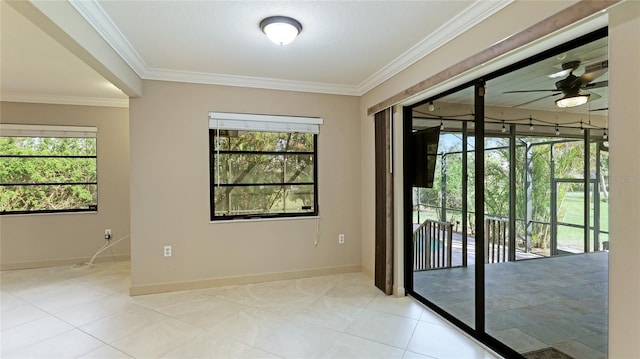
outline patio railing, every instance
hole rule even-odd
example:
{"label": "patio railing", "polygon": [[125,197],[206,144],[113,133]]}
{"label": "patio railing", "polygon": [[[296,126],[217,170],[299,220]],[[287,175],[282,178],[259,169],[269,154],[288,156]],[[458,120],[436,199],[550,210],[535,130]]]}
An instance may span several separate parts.
{"label": "patio railing", "polygon": [[419,227],[415,229],[413,235],[414,271],[444,268],[450,268],[452,264],[453,232],[453,224],[448,222],[443,222],[431,220],[425,220]]}
{"label": "patio railing", "polygon": [[509,223],[508,219],[488,217],[485,218],[485,258],[484,263],[499,263],[508,261],[509,232],[508,231]]}

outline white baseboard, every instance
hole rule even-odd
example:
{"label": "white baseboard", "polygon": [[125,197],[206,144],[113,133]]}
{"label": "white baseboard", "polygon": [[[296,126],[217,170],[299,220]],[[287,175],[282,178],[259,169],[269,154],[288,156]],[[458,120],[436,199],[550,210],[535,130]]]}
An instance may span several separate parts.
{"label": "white baseboard", "polygon": [[402,297],[406,296],[406,292],[404,287],[398,286],[394,286],[393,289],[393,295],[396,297]]}
{"label": "white baseboard", "polygon": [[[14,270],[27,269],[51,267],[64,266],[84,263],[90,260],[90,258],[85,257],[83,258],[76,258],[58,259],[44,260],[20,262],[4,263],[0,264],[0,270],[4,271],[9,270]],[[95,259],[94,263],[103,263],[113,261],[126,261],[131,259],[130,254],[120,254],[112,256],[111,255],[98,257]]]}
{"label": "white baseboard", "polygon": [[361,272],[363,268],[359,265],[348,265],[344,266],[295,271],[238,276],[206,279],[190,281],[131,286],[129,293],[132,296],[197,289],[201,289],[221,286],[236,285],[295,279],[319,276],[341,274],[346,273]]}
{"label": "white baseboard", "polygon": [[361,266],[361,271],[370,278],[373,279],[375,279],[374,273],[368,268],[364,266]]}

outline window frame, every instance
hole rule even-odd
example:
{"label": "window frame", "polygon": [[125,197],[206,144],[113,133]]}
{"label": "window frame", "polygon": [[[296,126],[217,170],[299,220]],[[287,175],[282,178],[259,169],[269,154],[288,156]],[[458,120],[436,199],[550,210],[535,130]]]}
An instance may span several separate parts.
{"label": "window frame", "polygon": [[60,186],[74,186],[78,185],[87,186],[96,186],[95,195],[95,204],[91,204],[84,208],[79,207],[62,209],[44,209],[28,210],[0,211],[0,216],[15,215],[47,214],[89,212],[98,212],[98,154],[97,127],[64,126],[62,125],[37,125],[15,124],[0,124],[0,138],[13,137],[30,138],[91,138],[95,139],[95,155],[22,155],[0,154],[0,158],[35,158],[58,159],[68,158],[75,159],[95,159],[95,181],[87,182],[6,182],[0,182],[0,188],[9,187]]}
{"label": "window frame", "polygon": [[[278,219],[309,217],[317,217],[319,213],[318,194],[318,147],[319,127],[324,121],[319,118],[227,113],[209,112],[209,159],[210,181],[210,219],[212,223],[224,221]],[[284,182],[270,183],[222,184],[216,183],[216,174],[217,168],[215,164],[216,155],[222,153],[244,155],[248,154],[288,156],[309,155],[313,156],[313,182],[289,183]],[[216,215],[215,201],[216,187],[251,187],[268,186],[280,188],[284,186],[289,187],[293,185],[313,186],[313,206],[309,211],[303,212],[246,213],[240,214]],[[313,135],[313,151],[297,152],[220,150],[216,146],[219,130],[236,130],[248,132],[295,133],[307,133]]]}

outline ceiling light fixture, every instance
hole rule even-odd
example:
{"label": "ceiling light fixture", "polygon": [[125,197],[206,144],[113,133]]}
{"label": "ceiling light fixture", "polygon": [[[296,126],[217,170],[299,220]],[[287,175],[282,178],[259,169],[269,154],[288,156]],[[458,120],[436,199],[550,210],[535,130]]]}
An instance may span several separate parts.
{"label": "ceiling light fixture", "polygon": [[292,43],[302,30],[302,25],[296,20],[292,18],[283,16],[274,16],[263,19],[260,23],[260,28],[271,41],[281,46]]}
{"label": "ceiling light fixture", "polygon": [[435,106],[434,106],[433,102],[430,102],[428,108],[429,111],[432,112],[435,110]]}
{"label": "ceiling light fixture", "polygon": [[590,95],[588,94],[582,94],[584,95],[579,94],[571,95],[568,94],[562,98],[555,101],[557,107],[562,108],[567,108],[574,107],[585,104],[588,100]]}

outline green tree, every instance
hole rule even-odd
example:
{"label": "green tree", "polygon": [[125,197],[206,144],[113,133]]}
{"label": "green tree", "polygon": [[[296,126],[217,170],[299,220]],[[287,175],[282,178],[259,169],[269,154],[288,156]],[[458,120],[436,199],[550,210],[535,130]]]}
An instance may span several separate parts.
{"label": "green tree", "polygon": [[97,184],[73,184],[77,183],[97,183],[96,138],[59,138],[37,137],[0,137],[0,190],[0,211],[4,212],[71,209],[86,208],[97,203]]}
{"label": "green tree", "polygon": [[[531,155],[531,184],[532,220],[542,222],[551,222],[551,170],[552,162],[551,153],[552,147],[554,155],[553,162],[556,178],[582,178],[584,169],[584,147],[581,140],[569,141],[560,143],[534,145],[530,147]],[[509,214],[509,138],[490,138],[485,145],[485,214],[489,216],[507,218]],[[462,208],[462,156],[455,152],[460,152],[460,145],[457,144],[441,149],[441,153],[446,153],[446,193],[444,193],[441,171],[442,156],[438,157],[433,188],[420,190],[420,202],[436,208],[437,219],[441,218],[440,208],[443,195],[445,195],[448,208]],[[525,183],[526,177],[527,143],[557,141],[557,138],[519,138],[516,148],[516,216],[520,219],[526,218],[526,196]],[[542,250],[549,249],[551,225],[532,224],[532,241],[534,247]],[[474,154],[472,150],[467,153],[468,163],[468,184],[467,188],[469,209],[473,212],[474,194]],[[557,195],[558,203],[561,203],[567,193],[582,190],[581,184],[574,186],[560,186]],[[521,243],[525,236],[525,222],[516,221],[517,231]],[[461,211],[448,209],[446,220],[456,221]],[[608,164],[606,151],[602,156],[601,164],[603,173],[607,173]],[[592,155],[591,172],[595,174],[595,155]],[[472,233],[474,220],[471,214],[468,221]],[[591,144],[593,154],[596,144]]]}
{"label": "green tree", "polygon": [[313,206],[314,196],[313,185],[300,185],[300,183],[310,183],[314,181],[313,164],[314,156],[310,154],[314,151],[314,134],[298,133],[250,132],[240,131],[225,131],[224,136],[220,136],[218,144],[221,154],[214,153],[214,187],[217,183],[233,185],[214,189],[216,214],[242,214],[294,212]]}
{"label": "green tree", "polygon": [[508,149],[499,148],[501,149],[485,150],[485,213],[492,217],[500,217],[504,218],[508,217],[509,211],[509,153]]}

